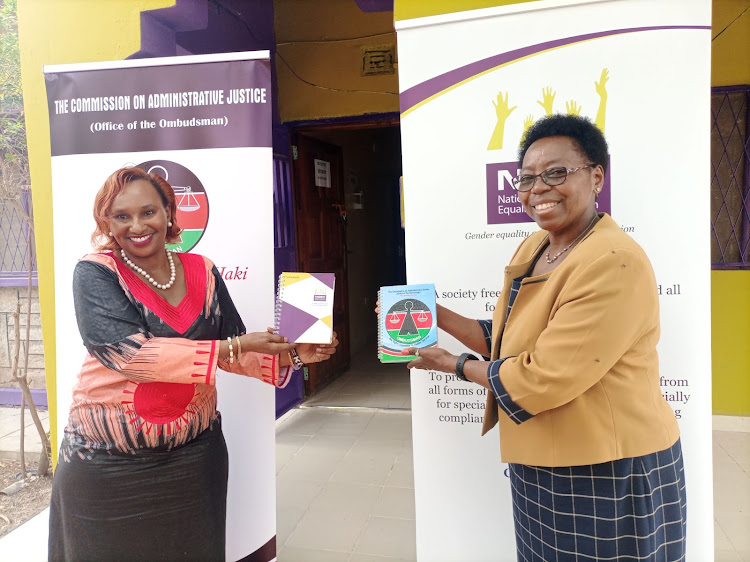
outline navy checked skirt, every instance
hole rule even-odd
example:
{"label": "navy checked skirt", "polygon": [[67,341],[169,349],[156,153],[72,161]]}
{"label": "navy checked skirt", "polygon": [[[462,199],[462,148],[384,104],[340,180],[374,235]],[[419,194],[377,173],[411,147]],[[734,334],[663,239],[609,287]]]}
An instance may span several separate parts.
{"label": "navy checked skirt", "polygon": [[686,493],[680,439],[672,447],[656,453],[593,465],[549,468],[510,464],[509,474],[511,483],[518,560],[532,562],[613,560],[682,561],[685,555],[686,511]]}

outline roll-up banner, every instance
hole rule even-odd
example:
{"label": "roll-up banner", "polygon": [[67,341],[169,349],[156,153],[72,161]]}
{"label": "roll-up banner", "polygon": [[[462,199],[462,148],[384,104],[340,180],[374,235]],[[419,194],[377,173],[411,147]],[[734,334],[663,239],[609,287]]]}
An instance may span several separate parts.
{"label": "roll-up banner", "polygon": [[[274,294],[271,109],[271,75],[268,51],[51,66],[45,67],[49,112],[52,162],[58,403],[52,406],[60,429],[66,426],[72,388],[85,353],[76,325],[71,288],[73,271],[78,258],[91,251],[90,238],[95,226],[92,213],[95,194],[109,175],[123,166],[138,166],[162,176],[175,188],[178,223],[183,228],[182,243],[172,246],[178,251],[199,253],[210,257],[221,273],[248,331],[264,331],[273,318]],[[274,390],[269,384],[222,372],[217,378],[219,406],[229,453],[229,477],[227,531],[227,560],[239,560],[255,554],[254,560],[272,560],[275,556]]]}
{"label": "roll-up banner", "polygon": [[[520,242],[537,228],[523,210],[510,180],[518,171],[517,148],[527,126],[547,113],[578,113],[589,117],[604,131],[609,143],[611,166],[598,205],[644,248],[654,265],[661,309],[660,369],[662,390],[680,424],[688,490],[688,560],[701,561],[713,558],[712,529],[709,196],[710,175],[709,124],[711,2],[707,0],[542,0],[533,2],[395,22],[398,36],[407,270],[409,283],[435,282],[440,303],[470,318],[490,319],[503,279],[502,271]],[[443,372],[412,372],[412,399],[418,560],[515,560],[515,549],[509,480],[499,456],[497,429],[480,438],[486,393],[483,388],[462,384]],[[457,354],[466,350],[443,331],[438,343]]]}

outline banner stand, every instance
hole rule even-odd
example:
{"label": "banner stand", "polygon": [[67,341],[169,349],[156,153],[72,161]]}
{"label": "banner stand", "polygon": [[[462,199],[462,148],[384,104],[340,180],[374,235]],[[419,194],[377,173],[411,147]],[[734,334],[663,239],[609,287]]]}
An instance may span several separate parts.
{"label": "banner stand", "polygon": [[[711,5],[710,1],[648,0],[541,0],[533,2],[398,21],[399,69],[406,239],[408,283],[435,283],[439,303],[469,318],[490,319],[502,284],[503,271],[521,241],[538,228],[525,214],[510,180],[518,172],[517,148],[525,130],[540,117],[554,113],[574,113],[587,116],[604,131],[610,147],[610,171],[598,205],[644,248],[653,265],[659,289],[661,313],[660,368],[662,390],[680,424],[688,490],[688,560],[701,561],[713,558],[711,411],[709,206],[706,202],[710,180],[710,99]],[[467,386],[446,373],[413,371],[411,377],[418,560],[515,560],[515,542],[507,468],[500,462],[497,429],[480,438],[486,391],[476,385]],[[467,349],[441,331],[439,345],[458,355]],[[458,1],[446,3],[445,9],[463,9]]]}
{"label": "banner stand", "polygon": [[[274,296],[271,106],[271,71],[268,51],[208,55],[131,60],[45,67],[49,112],[52,162],[56,323],[57,404],[50,404],[50,416],[57,416],[60,437],[67,422],[73,384],[86,352],[78,332],[71,294],[72,273],[78,259],[91,251],[90,236],[95,227],[92,211],[95,194],[112,171],[134,165],[162,176],[175,188],[178,222],[185,230],[174,250],[204,254],[217,264],[248,331],[264,331],[273,318]],[[257,380],[221,373],[217,376],[218,400],[230,457],[227,517],[227,560],[275,558],[275,467],[274,388]]]}

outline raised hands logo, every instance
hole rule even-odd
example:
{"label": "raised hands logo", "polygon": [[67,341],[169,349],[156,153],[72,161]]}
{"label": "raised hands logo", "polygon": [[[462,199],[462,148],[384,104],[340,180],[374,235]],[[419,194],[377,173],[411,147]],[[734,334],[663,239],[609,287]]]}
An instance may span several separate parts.
{"label": "raised hands logo", "polygon": [[[511,114],[519,106],[510,104],[510,96],[508,91],[500,91],[492,102],[495,112],[496,124],[486,150],[501,150],[504,146],[506,122]],[[603,68],[599,80],[594,83],[595,90],[599,97],[599,106],[593,123],[604,133],[607,98],[606,84],[609,80],[609,69]],[[550,86],[542,87],[541,99],[535,102],[544,110],[544,114],[548,116],[554,114],[554,103],[557,92]],[[573,99],[565,101],[566,114],[579,115],[583,112],[583,106],[579,104],[577,100]],[[523,121],[519,142],[524,136],[535,120],[533,113],[529,113]]]}

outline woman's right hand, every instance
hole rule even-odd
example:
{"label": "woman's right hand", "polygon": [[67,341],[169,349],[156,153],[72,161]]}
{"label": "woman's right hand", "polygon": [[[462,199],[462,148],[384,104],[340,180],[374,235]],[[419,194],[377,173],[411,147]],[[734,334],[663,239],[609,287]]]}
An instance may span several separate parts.
{"label": "woman's right hand", "polygon": [[248,333],[240,336],[240,341],[242,348],[242,352],[251,351],[264,354],[275,355],[288,352],[296,346],[292,343],[288,343],[287,337],[275,334],[270,331]]}
{"label": "woman's right hand", "polygon": [[416,358],[410,361],[407,365],[408,368],[414,368],[424,370],[432,370],[455,374],[458,357],[441,348],[436,347],[432,348],[424,348],[420,349],[412,347],[402,350],[402,355],[416,355]]}

